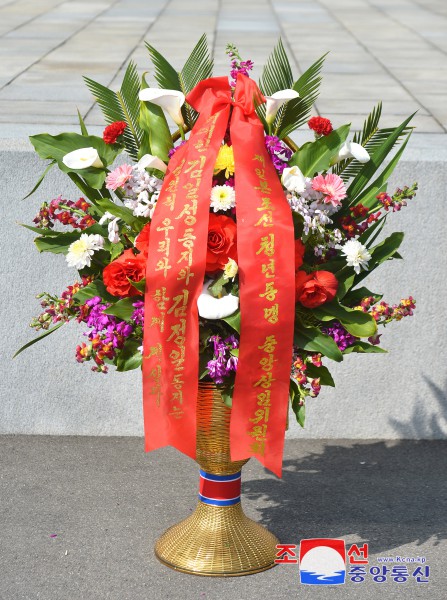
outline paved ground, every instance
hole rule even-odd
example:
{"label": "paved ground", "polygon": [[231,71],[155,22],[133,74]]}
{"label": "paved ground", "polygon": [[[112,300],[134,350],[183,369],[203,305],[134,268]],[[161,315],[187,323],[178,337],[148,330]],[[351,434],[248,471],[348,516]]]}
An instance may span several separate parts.
{"label": "paved ground", "polygon": [[344,586],[301,586],[296,565],[284,565],[260,574],[242,578],[212,579],[176,573],[158,563],[151,551],[156,538],[170,525],[188,515],[196,503],[197,471],[195,463],[172,449],[164,449],[145,455],[141,438],[117,438],[2,436],[0,442],[2,461],[0,495],[0,597],[4,600],[221,600],[227,598],[250,600],[288,598],[362,600],[403,598],[445,600],[447,533],[447,490],[445,456],[447,441],[329,441],[289,440],[286,445],[283,480],[278,480],[252,460],[244,469],[243,497],[246,512],[276,533],[284,543],[297,543],[305,537],[341,537],[349,543],[368,542],[370,551],[370,565],[377,565],[377,556],[425,557],[431,569],[429,583],[376,583],[370,580],[356,584],[349,582]]}
{"label": "paved ground", "polygon": [[102,124],[100,113],[92,107],[92,100],[82,81],[83,74],[107,84],[117,85],[124,66],[131,57],[137,61],[142,71],[150,68],[144,41],[148,41],[168,56],[172,63],[179,68],[201,34],[206,31],[216,59],[216,74],[228,72],[224,45],[230,40],[238,45],[244,57],[255,59],[258,73],[279,36],[283,37],[297,75],[322,54],[329,50],[321,99],[317,106],[318,110],[339,123],[350,120],[358,127],[377,99],[384,99],[385,124],[394,124],[415,110],[419,111],[415,121],[420,133],[446,133],[447,111],[445,100],[447,89],[447,4],[442,0],[82,0],[0,0],[0,137],[23,137],[43,129],[58,131],[75,126],[75,104],[91,125]]}

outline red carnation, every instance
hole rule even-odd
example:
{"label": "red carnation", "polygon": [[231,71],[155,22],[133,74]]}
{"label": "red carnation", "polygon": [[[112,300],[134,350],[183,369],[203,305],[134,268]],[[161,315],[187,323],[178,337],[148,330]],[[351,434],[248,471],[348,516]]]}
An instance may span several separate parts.
{"label": "red carnation", "polygon": [[123,298],[143,294],[131,284],[131,280],[137,282],[145,277],[146,259],[142,253],[134,255],[132,249],[127,249],[119,257],[104,268],[103,273],[103,280],[108,292],[114,296]]}
{"label": "red carnation", "polygon": [[319,306],[334,299],[338,286],[338,282],[336,278],[331,272],[323,271],[317,271],[307,275],[303,270],[296,273],[295,283],[296,295],[296,301],[301,303],[304,307],[313,308]]}
{"label": "red carnation", "polygon": [[309,128],[314,131],[317,135],[324,136],[329,135],[333,130],[332,124],[330,120],[326,118],[322,117],[312,117],[308,122]]}
{"label": "red carnation", "polygon": [[109,125],[104,129],[103,134],[103,139],[106,144],[112,144],[116,143],[118,137],[122,135],[127,126],[126,122],[118,121]]}

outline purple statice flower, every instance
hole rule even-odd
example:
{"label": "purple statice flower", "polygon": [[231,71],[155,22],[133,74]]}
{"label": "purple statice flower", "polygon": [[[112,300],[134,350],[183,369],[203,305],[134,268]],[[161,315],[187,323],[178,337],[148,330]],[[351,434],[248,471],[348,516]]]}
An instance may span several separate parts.
{"label": "purple statice flower", "polygon": [[277,171],[281,174],[288,165],[288,161],[289,161],[292,155],[292,151],[276,136],[265,136],[265,144],[266,148],[270,155],[274,166]]}
{"label": "purple statice flower", "polygon": [[181,141],[178,145],[172,148],[168,151],[168,157],[169,159],[175,154],[178,149],[186,143],[186,139],[185,141]]}
{"label": "purple statice flower", "polygon": [[213,344],[213,357],[207,364],[209,375],[216,385],[224,383],[225,378],[229,376],[232,372],[236,372],[238,363],[238,357],[234,356],[230,353],[230,350],[238,348],[239,343],[236,337],[232,335],[223,340],[220,336],[214,335],[209,338],[209,342]]}
{"label": "purple statice flower", "polygon": [[137,325],[145,326],[144,325],[144,302],[142,301],[138,301],[132,304],[132,305],[136,310],[132,313],[131,320]]}
{"label": "purple statice flower", "polygon": [[352,335],[337,321],[335,321],[332,326],[322,328],[322,332],[328,335],[333,338],[337,345],[339,349],[343,352],[347,348],[355,344],[358,339]]}

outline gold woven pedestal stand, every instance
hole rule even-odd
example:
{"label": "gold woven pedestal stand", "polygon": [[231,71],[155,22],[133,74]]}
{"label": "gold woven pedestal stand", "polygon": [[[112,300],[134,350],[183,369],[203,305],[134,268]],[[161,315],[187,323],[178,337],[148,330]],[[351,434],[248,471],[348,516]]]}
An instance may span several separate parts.
{"label": "gold woven pedestal stand", "polygon": [[[155,554],[160,561],[167,566],[182,572],[205,576],[240,576],[259,572],[273,567],[278,541],[276,537],[259,524],[249,518],[243,513],[240,501],[230,506],[213,506],[199,500],[198,504],[193,514],[178,524],[171,527],[160,537],[155,546]],[[247,460],[231,462],[229,443],[229,423],[231,410],[223,403],[219,392],[213,384],[200,382],[197,407],[197,461],[203,471],[215,475],[230,475],[238,473]]]}

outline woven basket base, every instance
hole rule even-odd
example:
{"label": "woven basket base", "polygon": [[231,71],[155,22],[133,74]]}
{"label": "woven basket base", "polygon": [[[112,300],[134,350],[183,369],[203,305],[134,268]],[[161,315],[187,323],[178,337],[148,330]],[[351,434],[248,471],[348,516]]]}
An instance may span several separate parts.
{"label": "woven basket base", "polygon": [[260,572],[275,566],[276,546],[279,542],[276,537],[259,524],[249,518],[244,514],[240,503],[227,507],[219,507],[207,505],[199,501],[198,505],[193,514],[178,524],[171,527],[160,537],[155,546],[156,557],[166,566],[185,573],[206,576],[240,576]]}

